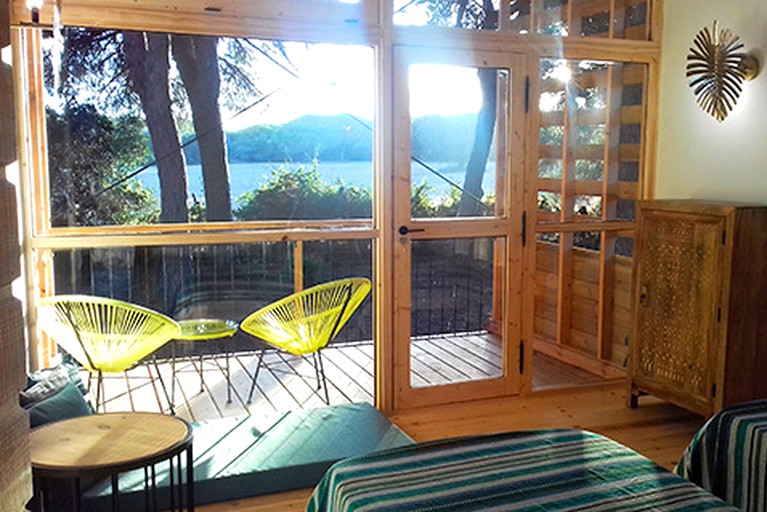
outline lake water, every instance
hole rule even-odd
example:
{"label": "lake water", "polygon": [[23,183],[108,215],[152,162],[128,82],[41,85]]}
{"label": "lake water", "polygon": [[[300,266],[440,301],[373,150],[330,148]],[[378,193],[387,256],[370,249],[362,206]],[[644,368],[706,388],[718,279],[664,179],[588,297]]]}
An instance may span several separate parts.
{"label": "lake water", "polygon": [[[300,166],[310,166],[312,164],[261,162],[259,163],[237,163],[229,165],[231,194],[235,200],[246,192],[254,190],[268,182],[273,171],[285,165],[292,170]],[[372,162],[322,162],[317,169],[324,182],[335,183],[340,180],[345,183],[370,189],[372,182]],[[417,163],[412,164],[413,183],[420,184],[425,180],[428,185],[434,189],[433,197],[446,195],[452,186]],[[200,200],[204,200],[204,189],[200,165],[188,165],[189,194],[193,194]],[[426,163],[431,167],[444,175],[459,186],[463,186],[464,172],[463,167],[444,163]],[[137,177],[141,183],[159,197],[159,182],[156,168],[150,167]],[[494,162],[489,162],[483,185],[486,193],[494,191]]]}

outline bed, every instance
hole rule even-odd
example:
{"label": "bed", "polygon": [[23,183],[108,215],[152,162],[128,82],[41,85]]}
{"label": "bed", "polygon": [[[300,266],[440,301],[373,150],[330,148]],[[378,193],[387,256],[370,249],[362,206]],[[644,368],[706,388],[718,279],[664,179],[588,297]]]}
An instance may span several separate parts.
{"label": "bed", "polygon": [[518,432],[431,442],[340,461],[331,467],[315,489],[307,506],[307,512],[415,511],[572,510],[592,511],[639,510],[735,511],[733,507],[624,446],[597,434],[571,429],[555,429]]}
{"label": "bed", "polygon": [[722,410],[710,418],[693,439],[676,468],[677,473],[746,512],[767,512],[767,399],[734,405]]}

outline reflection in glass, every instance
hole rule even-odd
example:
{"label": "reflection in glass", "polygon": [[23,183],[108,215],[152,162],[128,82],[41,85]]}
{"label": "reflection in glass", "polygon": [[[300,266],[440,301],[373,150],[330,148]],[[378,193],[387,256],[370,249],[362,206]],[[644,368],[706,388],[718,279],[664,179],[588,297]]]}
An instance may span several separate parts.
{"label": "reflection in glass", "polygon": [[[503,305],[494,305],[493,272],[496,240],[489,238],[443,240],[412,240],[411,301],[411,386],[419,387],[495,378],[502,375],[503,349],[502,334],[494,331],[491,325],[503,325]],[[496,244],[502,244],[504,240],[499,238]]]}
{"label": "reflection in glass", "polygon": [[437,0],[433,1],[393,0],[393,20],[396,25],[431,26],[450,27],[473,30],[493,30],[497,28],[497,22],[500,0]]}

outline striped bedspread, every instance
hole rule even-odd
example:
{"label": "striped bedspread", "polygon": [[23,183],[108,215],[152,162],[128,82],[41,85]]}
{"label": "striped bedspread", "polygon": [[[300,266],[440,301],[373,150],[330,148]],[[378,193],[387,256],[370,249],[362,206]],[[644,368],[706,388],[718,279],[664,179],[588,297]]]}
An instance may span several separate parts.
{"label": "striped bedspread", "polygon": [[714,415],[696,435],[686,450],[676,469],[678,474],[706,489],[730,503],[747,512],[767,512],[767,399],[735,405],[725,409]]}
{"label": "striped bedspread", "polygon": [[523,510],[536,511],[559,510],[602,511],[667,510],[671,511],[736,510],[722,501],[627,448],[600,435],[576,430],[559,429],[517,432],[426,443],[341,461],[331,467],[316,488],[307,506],[307,512],[418,511],[490,511]]}

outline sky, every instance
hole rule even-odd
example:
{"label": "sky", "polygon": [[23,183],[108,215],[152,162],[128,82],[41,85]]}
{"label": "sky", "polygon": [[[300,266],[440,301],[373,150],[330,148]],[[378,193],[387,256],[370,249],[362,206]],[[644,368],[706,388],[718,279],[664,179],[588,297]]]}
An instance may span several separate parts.
{"label": "sky", "polygon": [[[260,70],[257,84],[264,93],[276,92],[264,102],[246,113],[225,123],[227,131],[234,131],[256,124],[282,124],[307,114],[326,115],[349,113],[366,120],[373,119],[375,101],[374,54],[372,48],[361,46],[321,44],[286,43],[287,53],[296,70],[297,78],[265,59],[256,65]],[[410,67],[409,80],[411,100],[411,117],[435,114],[453,115],[476,111],[480,103],[476,73],[473,69],[451,66],[418,64]]]}

